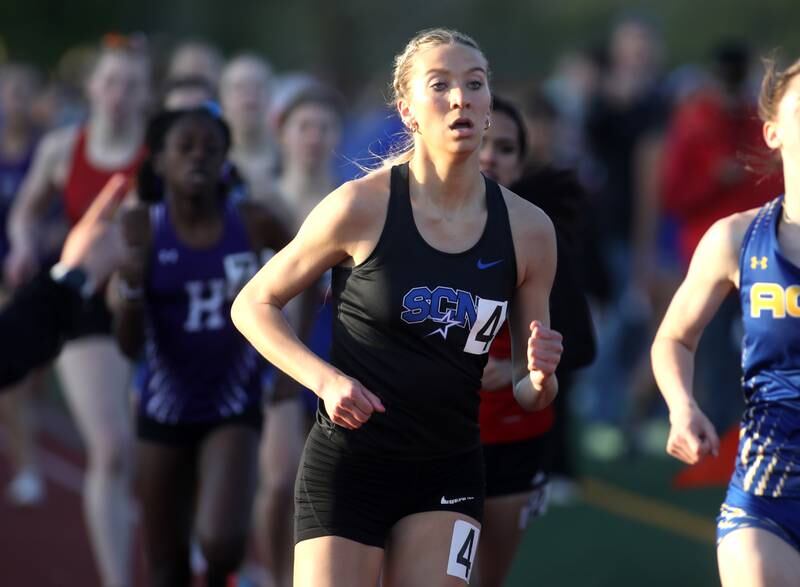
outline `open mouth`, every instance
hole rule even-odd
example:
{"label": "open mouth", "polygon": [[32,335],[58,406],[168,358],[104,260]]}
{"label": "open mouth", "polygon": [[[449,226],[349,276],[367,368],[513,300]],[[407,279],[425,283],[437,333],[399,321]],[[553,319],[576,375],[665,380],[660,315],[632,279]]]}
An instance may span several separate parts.
{"label": "open mouth", "polygon": [[460,117],[448,126],[452,130],[471,130],[474,126],[473,122],[467,118]]}

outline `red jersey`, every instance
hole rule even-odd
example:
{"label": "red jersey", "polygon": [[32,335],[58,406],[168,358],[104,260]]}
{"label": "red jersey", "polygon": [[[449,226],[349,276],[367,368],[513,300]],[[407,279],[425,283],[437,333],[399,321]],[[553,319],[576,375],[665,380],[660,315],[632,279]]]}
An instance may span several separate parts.
{"label": "red jersey", "polygon": [[64,191],[64,201],[66,213],[71,225],[77,223],[100,191],[115,173],[123,173],[130,178],[136,174],[147,153],[146,148],[142,145],[128,165],[119,168],[105,169],[99,169],[89,162],[86,152],[87,128],[82,126],[79,130]]}
{"label": "red jersey", "polygon": [[[514,398],[512,384],[504,388],[490,391],[481,389],[480,396],[479,423],[482,444],[499,444],[517,442],[541,436],[551,429],[555,418],[552,404],[541,411],[529,412],[520,407]],[[497,335],[489,351],[489,356],[496,359],[506,360],[511,357],[511,344],[509,331],[506,323]]]}

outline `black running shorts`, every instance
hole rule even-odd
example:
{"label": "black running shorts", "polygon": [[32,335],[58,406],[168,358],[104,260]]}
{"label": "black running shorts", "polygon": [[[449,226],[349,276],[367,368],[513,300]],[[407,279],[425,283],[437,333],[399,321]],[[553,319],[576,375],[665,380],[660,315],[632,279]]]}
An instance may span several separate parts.
{"label": "black running shorts", "polygon": [[245,426],[251,428],[260,434],[263,421],[263,413],[260,405],[256,404],[251,406],[242,413],[226,418],[205,422],[197,422],[168,424],[156,421],[140,411],[137,415],[136,428],[136,435],[139,440],[170,446],[183,447],[199,445],[205,438],[217,429],[227,426]]}
{"label": "black running shorts", "polygon": [[315,423],[307,439],[295,486],[295,542],[325,536],[339,536],[367,545],[383,548],[393,526],[405,516],[428,511],[451,511],[461,513],[480,522],[482,518],[484,494],[484,476],[482,455],[480,447],[457,455],[426,460],[406,460],[353,452],[344,445],[341,431],[327,424]]}
{"label": "black running shorts", "polygon": [[486,475],[486,494],[487,498],[531,492],[546,479],[549,467],[547,464],[549,435],[545,435],[524,441],[483,445]]}

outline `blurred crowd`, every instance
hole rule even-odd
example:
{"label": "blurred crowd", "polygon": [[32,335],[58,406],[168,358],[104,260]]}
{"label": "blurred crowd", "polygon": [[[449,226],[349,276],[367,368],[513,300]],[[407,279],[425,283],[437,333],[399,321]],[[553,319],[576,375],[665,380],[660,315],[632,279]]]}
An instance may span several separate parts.
{"label": "blurred crowd", "polygon": [[[565,52],[542,79],[499,80],[492,91],[518,104],[528,130],[528,173],[544,168],[568,169],[576,181],[562,192],[554,188],[548,207],[559,212],[577,252],[579,280],[590,299],[599,350],[595,363],[570,381],[558,398],[572,426],[562,431],[567,443],[554,464],[554,498],[566,501],[577,491],[575,455],[580,451],[599,459],[625,458],[640,452],[663,451],[667,416],[657,395],[647,352],[653,334],[702,234],[719,217],[763,204],[783,189],[762,140],[756,97],[760,79],[759,50],[744,39],[719,39],[700,62],[673,67],[656,25],[642,17],[623,17],[610,28],[604,45]],[[217,103],[231,130],[230,175],[243,196],[261,201],[294,230],[323,196],[389,152],[403,127],[378,87],[349,97],[306,72],[276,70],[265,56],[249,53],[226,56],[209,41],[179,41],[167,52],[151,50],[145,36],[109,34],[97,46],[69,48],[48,72],[13,60],[0,65],[0,259],[3,263],[0,300],[54,260],[74,212],[61,196],[76,165],[59,157],[58,133],[90,127],[96,132],[86,157],[100,167],[119,167],[145,144],[146,120],[157,111]],[[718,430],[734,425],[741,413],[738,304],[735,298],[727,301],[700,344],[695,393]],[[14,393],[0,396],[0,424],[7,433],[6,454],[16,473],[5,494],[16,504],[34,505],[44,498],[45,488],[35,456],[38,400],[48,379],[45,373],[35,373]],[[111,369],[101,353],[83,355],[77,369],[88,373]],[[90,466],[112,470],[114,457],[93,448],[89,440]],[[147,174],[138,173],[138,197],[146,197]],[[290,491],[290,483],[276,478],[276,491]],[[69,377],[70,365],[59,365],[59,377]],[[95,442],[107,448],[116,443],[103,436]]]}

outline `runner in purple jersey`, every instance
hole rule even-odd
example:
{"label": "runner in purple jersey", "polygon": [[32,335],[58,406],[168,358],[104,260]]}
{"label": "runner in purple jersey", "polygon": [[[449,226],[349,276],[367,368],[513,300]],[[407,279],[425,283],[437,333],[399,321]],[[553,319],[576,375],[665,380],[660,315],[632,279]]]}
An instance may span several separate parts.
{"label": "runner in purple jersey", "polygon": [[143,357],[137,418],[137,454],[138,490],[143,505],[146,548],[152,585],[190,585],[189,547],[192,535],[196,536],[208,565],[207,586],[224,585],[243,559],[257,477],[257,451],[261,421],[261,359],[230,323],[230,305],[238,290],[260,266],[262,252],[282,248],[289,235],[261,206],[252,202],[235,203],[220,186],[231,135],[213,104],[159,114],[147,130],[151,159],[146,164],[163,180],[164,200],[146,194],[149,207],[142,204],[128,211],[122,222],[131,253],[127,263],[115,276],[111,289],[114,300],[116,335],[124,352],[133,357]]}

